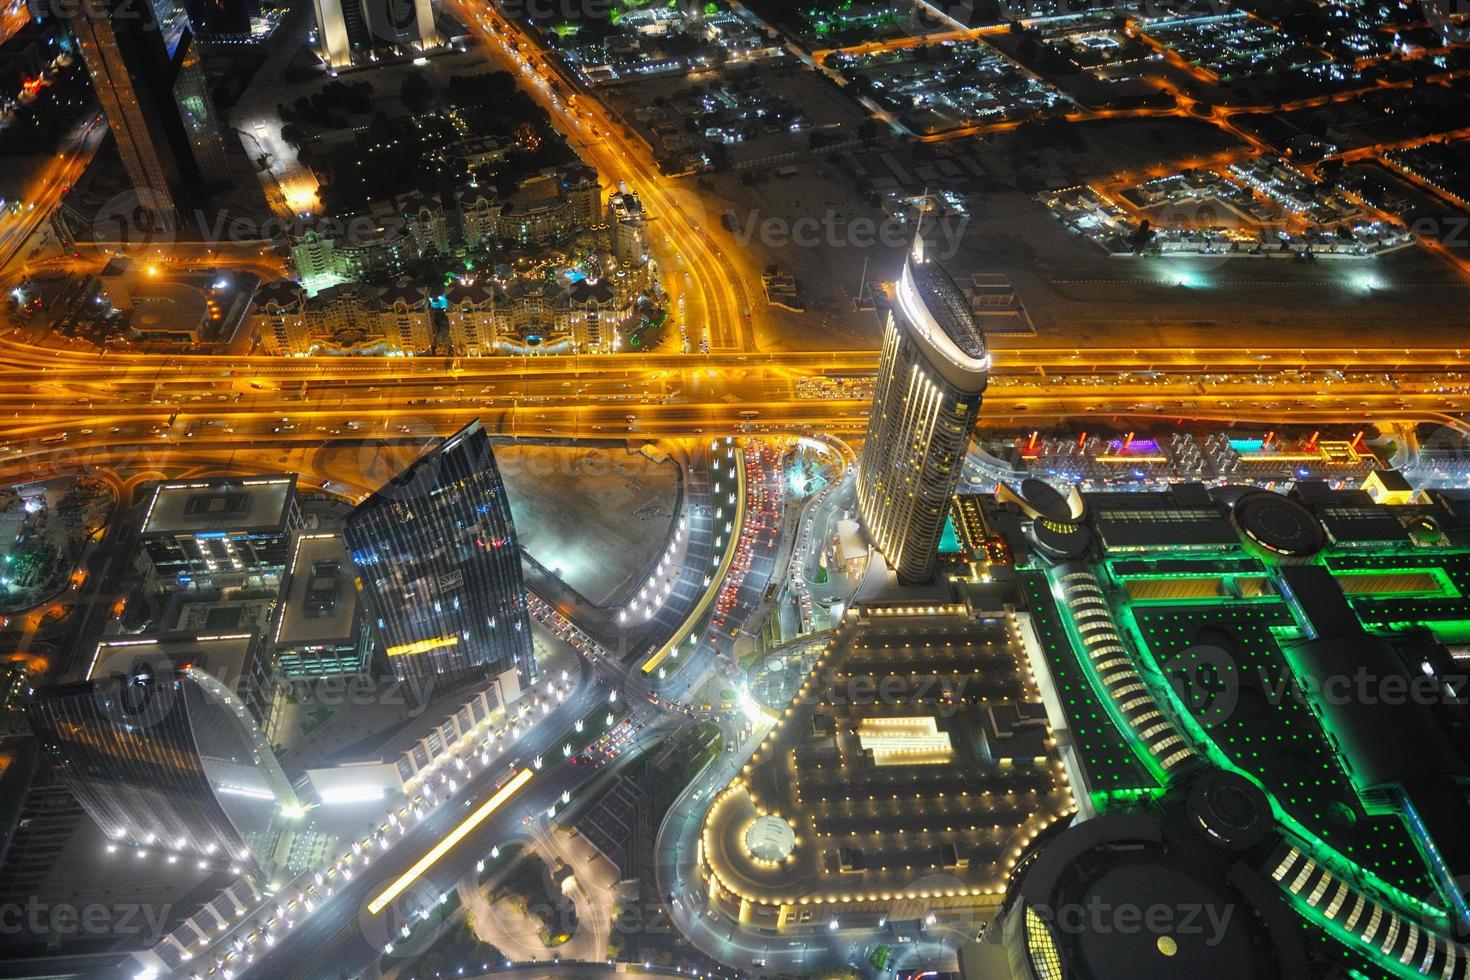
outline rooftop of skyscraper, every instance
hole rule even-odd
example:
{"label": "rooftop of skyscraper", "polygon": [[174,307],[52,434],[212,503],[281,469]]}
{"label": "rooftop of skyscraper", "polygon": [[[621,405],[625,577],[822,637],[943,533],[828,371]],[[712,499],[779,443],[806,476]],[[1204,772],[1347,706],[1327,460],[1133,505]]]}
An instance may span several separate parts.
{"label": "rooftop of skyscraper", "polygon": [[187,666],[200,670],[233,688],[250,669],[255,655],[256,636],[253,632],[199,636],[185,634],[166,634],[137,639],[105,640],[98,644],[88,676],[94,678],[111,675],[129,675],[141,661],[148,661],[155,669],[170,663],[175,668]]}
{"label": "rooftop of skyscraper", "polygon": [[949,274],[937,263],[931,260],[921,263],[911,263],[910,267],[921,299],[944,333],[965,355],[978,360],[984,360],[988,354],[987,344],[966,298]]}
{"label": "rooftop of skyscraper", "polygon": [[353,570],[344,539],[340,533],[306,533],[298,535],[293,547],[290,579],[284,593],[275,641],[278,646],[338,640],[349,637],[357,608],[357,594],[351,580]]}
{"label": "rooftop of skyscraper", "polygon": [[285,529],[296,478],[293,474],[248,478],[222,477],[167,483],[159,487],[149,509],[143,529],[143,535],[207,534],[216,532],[258,529]]}

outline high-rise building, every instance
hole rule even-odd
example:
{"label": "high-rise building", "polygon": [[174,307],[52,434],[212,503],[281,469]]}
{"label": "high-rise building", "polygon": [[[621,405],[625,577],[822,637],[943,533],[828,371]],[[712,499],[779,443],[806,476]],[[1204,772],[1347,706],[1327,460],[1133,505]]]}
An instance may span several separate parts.
{"label": "high-rise building", "polygon": [[487,679],[514,669],[522,687],[534,680],[535,669],[520,554],[506,492],[485,431],[474,421],[420,458],[355,508],[345,521],[344,531],[358,574],[358,582],[368,614],[381,636],[396,677],[429,682],[427,688]]}
{"label": "high-rise building", "polygon": [[607,222],[612,228],[613,253],[619,265],[627,267],[641,266],[646,260],[649,252],[648,217],[638,197],[631,192],[620,191],[609,196],[607,207]]}
{"label": "high-rise building", "polygon": [[359,598],[353,584],[353,569],[343,535],[336,533],[300,533],[295,537],[288,576],[281,593],[274,634],[273,672],[277,677],[296,683],[308,683],[317,678],[370,678],[373,645],[371,631],[361,613]]}
{"label": "high-rise building", "polygon": [[109,837],[123,845],[184,854],[206,865],[270,876],[279,866],[283,831],[300,811],[299,803],[262,730],[271,708],[257,634],[212,636],[166,636],[103,641],[96,650],[86,679],[41,690],[26,708],[31,726],[79,802]]}
{"label": "high-rise building", "polygon": [[905,585],[930,581],[937,566],[937,548],[987,381],[990,359],[985,339],[963,293],[943,269],[925,256],[921,236],[903,267],[888,320],[857,485],[859,514],[871,540]]}
{"label": "high-rise building", "polygon": [[186,31],[174,53],[175,77],[172,90],[175,104],[180,114],[200,180],[208,187],[221,187],[230,181],[230,175],[226,147],[216,108],[209,93],[198,51],[199,45],[193,34]]}
{"label": "high-rise building", "polygon": [[376,50],[427,50],[440,45],[441,39],[436,28],[430,0],[314,0],[317,28],[317,49],[320,57],[332,69],[350,66],[354,61]]}
{"label": "high-rise building", "polygon": [[574,222],[589,228],[598,226],[604,219],[600,182],[597,170],[581,165],[575,165],[564,170],[562,174],[562,190],[572,205]]}
{"label": "high-rise building", "polygon": [[159,19],[150,3],[133,4],[123,0],[99,0],[73,21],[79,46],[125,168],[137,194],[140,211],[156,215],[181,212],[199,203],[208,187],[225,179],[223,143],[215,113],[204,85],[191,37]]}
{"label": "high-rise building", "polygon": [[140,540],[155,587],[161,590],[247,588],[276,589],[288,560],[291,532],[301,524],[295,490],[296,475],[265,475],[256,477],[221,477],[162,483],[156,489],[145,516]]}

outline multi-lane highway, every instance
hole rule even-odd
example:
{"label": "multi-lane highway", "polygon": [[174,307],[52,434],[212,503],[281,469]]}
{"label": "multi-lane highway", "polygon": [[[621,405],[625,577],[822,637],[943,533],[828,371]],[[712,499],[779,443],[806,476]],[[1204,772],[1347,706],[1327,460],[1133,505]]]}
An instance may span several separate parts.
{"label": "multi-lane highway", "polygon": [[[491,430],[513,436],[632,440],[713,435],[743,429],[860,433],[869,410],[872,354],[598,357],[439,362],[437,371],[406,359],[366,359],[311,365],[254,360],[67,356],[34,368],[35,350],[0,343],[0,355],[12,353],[0,370],[0,478],[32,479],[83,466],[153,469],[181,459],[224,462],[253,452],[283,454],[334,444],[418,444],[477,415]],[[999,355],[982,422],[1017,429],[1051,420],[1141,416],[1161,419],[1278,424],[1284,419],[1310,424],[1431,421],[1460,430],[1470,399],[1458,351],[1426,351],[1407,357],[1398,349],[1255,352],[1199,350],[1192,352],[1011,352]]]}

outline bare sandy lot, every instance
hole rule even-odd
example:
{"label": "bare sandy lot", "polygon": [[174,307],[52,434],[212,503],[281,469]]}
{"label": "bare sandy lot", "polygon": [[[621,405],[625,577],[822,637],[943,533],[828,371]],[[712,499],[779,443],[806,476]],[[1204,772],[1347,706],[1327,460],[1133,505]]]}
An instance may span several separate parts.
{"label": "bare sandy lot", "polygon": [[641,454],[615,449],[499,444],[494,449],[506,485],[520,543],[536,559],[597,606],[616,604],[641,578],[646,567],[664,548],[673,523],[677,496],[677,470],[673,462],[656,463]]}

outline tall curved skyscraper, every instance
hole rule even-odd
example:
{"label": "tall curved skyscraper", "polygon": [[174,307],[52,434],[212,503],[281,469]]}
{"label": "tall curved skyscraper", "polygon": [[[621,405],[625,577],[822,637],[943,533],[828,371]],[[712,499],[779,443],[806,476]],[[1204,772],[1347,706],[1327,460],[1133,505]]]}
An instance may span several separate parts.
{"label": "tall curved skyscraper", "polygon": [[476,420],[426,453],[354,509],[345,520],[344,533],[356,566],[361,597],[381,636],[396,677],[428,682],[427,692],[442,693],[442,687],[487,680],[514,669],[520,686],[528,686],[535,679],[535,665],[520,554],[507,493],[485,431]]}
{"label": "tall curved skyscraper", "polygon": [[269,693],[255,633],[200,636],[175,635],[105,640],[99,644],[86,680],[41,689],[26,707],[31,727],[79,802],[109,837],[123,845],[187,854],[219,870],[233,867],[269,878],[284,859],[281,836],[290,821],[300,816],[300,804],[260,727],[270,705],[262,700]]}
{"label": "tall curved skyscraper", "polygon": [[957,486],[969,435],[978,415],[991,364],[986,342],[967,300],[948,274],[925,256],[921,237],[904,265],[885,330],[882,354],[857,482],[859,515],[871,540],[905,585],[931,581],[937,566],[937,552],[950,501]]}

